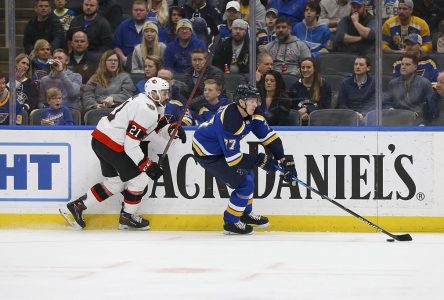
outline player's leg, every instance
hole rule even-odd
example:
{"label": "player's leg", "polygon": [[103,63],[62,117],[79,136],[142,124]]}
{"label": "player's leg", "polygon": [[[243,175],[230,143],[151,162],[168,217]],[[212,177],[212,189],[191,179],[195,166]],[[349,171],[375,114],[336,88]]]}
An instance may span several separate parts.
{"label": "player's leg", "polygon": [[122,193],[124,197],[124,201],[122,207],[119,219],[119,229],[149,230],[149,221],[141,217],[137,212],[143,197],[146,193],[149,180],[149,178],[146,173],[142,172],[142,173],[126,182],[126,188]]}
{"label": "player's leg", "polygon": [[253,227],[240,221],[240,220],[247,205],[248,201],[252,196],[254,189],[254,179],[248,170],[232,168],[228,166],[224,158],[225,157],[195,157],[198,163],[208,172],[214,176],[217,177],[230,187],[234,189],[230,196],[229,203],[224,213],[224,229],[226,233],[248,234],[253,231]]}
{"label": "player's leg", "polygon": [[[244,210],[243,214],[240,218],[240,220],[244,223],[251,225],[258,228],[265,228],[270,226],[269,222],[267,217],[260,215],[258,215],[252,212],[253,208],[253,199],[252,197],[248,199],[247,204]],[[251,176],[254,183],[254,178],[255,174],[251,169],[249,172]]]}
{"label": "player's leg", "polygon": [[96,140],[92,138],[92,148],[94,151],[100,162],[101,170],[104,177],[103,181],[94,185],[83,195],[79,198],[67,204],[67,207],[69,211],[73,216],[76,223],[83,228],[86,226],[83,216],[83,211],[105,200],[114,194],[122,192],[124,188],[124,181],[137,176],[140,172],[132,160],[123,152],[115,152]]}

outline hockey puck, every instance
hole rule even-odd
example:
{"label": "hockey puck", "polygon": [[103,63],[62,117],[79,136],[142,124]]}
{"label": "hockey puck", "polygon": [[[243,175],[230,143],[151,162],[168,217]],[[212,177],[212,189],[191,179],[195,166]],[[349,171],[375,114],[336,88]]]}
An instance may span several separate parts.
{"label": "hockey puck", "polygon": [[392,239],[388,239],[385,241],[390,242],[394,242],[396,240]]}

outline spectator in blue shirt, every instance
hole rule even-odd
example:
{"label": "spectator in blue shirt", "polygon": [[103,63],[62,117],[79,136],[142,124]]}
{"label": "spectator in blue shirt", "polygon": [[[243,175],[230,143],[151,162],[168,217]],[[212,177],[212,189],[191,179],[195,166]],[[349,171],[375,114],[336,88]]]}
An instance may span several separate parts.
{"label": "spectator in blue shirt", "polygon": [[42,110],[40,117],[40,125],[73,125],[73,119],[72,114],[68,107],[62,105],[62,92],[57,88],[51,88],[46,91],[47,101],[49,107]]}
{"label": "spectator in blue shirt", "polygon": [[143,29],[148,13],[146,3],[144,0],[134,0],[132,7],[132,17],[128,18],[121,22],[114,32],[113,47],[120,58],[123,65],[127,65],[127,57],[133,52],[135,45],[140,44],[142,38],[142,34]]}
{"label": "spectator in blue shirt", "polygon": [[354,73],[351,77],[344,80],[341,84],[339,90],[337,108],[344,109],[350,109],[357,112],[361,121],[362,121],[366,113],[375,109],[375,79],[369,74],[371,66],[371,62],[367,56],[357,56],[354,62]]}
{"label": "spectator in blue shirt", "polygon": [[187,19],[181,19],[177,25],[177,32],[178,36],[171,42],[167,46],[165,50],[164,57],[164,66],[173,70],[174,73],[184,73],[186,69],[190,68],[192,66],[191,61],[191,50],[198,48],[203,48],[207,50],[205,43],[192,35],[193,31],[192,27],[192,23]]}

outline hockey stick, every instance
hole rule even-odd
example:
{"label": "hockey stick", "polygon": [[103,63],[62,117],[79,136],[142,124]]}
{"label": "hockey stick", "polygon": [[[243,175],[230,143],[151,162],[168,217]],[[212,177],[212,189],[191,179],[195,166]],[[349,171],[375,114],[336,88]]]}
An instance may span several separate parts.
{"label": "hockey stick", "polygon": [[[363,217],[334,200],[323,194],[319,191],[311,186],[302,181],[295,176],[292,177],[293,181],[298,183],[318,195],[323,199],[325,199],[357,218],[378,231],[383,233],[389,236],[393,239],[399,241],[412,241],[412,238],[410,234],[406,234],[396,235],[389,232]],[[283,169],[279,166],[276,166],[276,169],[282,173],[283,173]],[[391,241],[390,239],[386,241]]]}
{"label": "hockey stick", "polygon": [[[210,50],[206,58],[206,62],[202,69],[191,93],[180,116],[178,121],[176,122],[180,125],[188,109],[201,82],[204,74],[206,71],[210,61],[212,60],[213,53]],[[158,163],[162,168],[163,162],[164,160],[173,140],[174,139],[179,128],[175,127],[171,134],[167,144],[160,158]]]}

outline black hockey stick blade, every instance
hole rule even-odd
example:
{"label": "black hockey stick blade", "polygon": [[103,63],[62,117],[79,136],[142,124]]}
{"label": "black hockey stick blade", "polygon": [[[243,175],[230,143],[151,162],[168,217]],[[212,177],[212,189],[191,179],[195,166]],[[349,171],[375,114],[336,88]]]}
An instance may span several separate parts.
{"label": "black hockey stick blade", "polygon": [[[316,194],[322,198],[328,201],[347,212],[378,231],[383,233],[398,241],[412,241],[412,238],[410,234],[406,234],[396,235],[389,232],[377,225],[367,219],[363,217],[336,201],[323,194],[319,191],[311,186],[302,181],[295,176],[292,176],[293,183],[298,183]],[[276,166],[276,169],[281,172],[283,172],[283,170],[280,166]]]}

